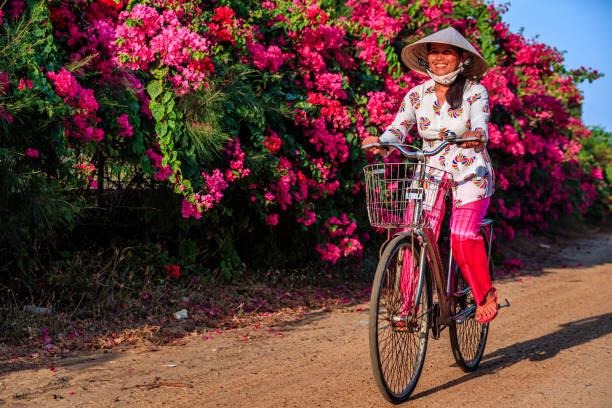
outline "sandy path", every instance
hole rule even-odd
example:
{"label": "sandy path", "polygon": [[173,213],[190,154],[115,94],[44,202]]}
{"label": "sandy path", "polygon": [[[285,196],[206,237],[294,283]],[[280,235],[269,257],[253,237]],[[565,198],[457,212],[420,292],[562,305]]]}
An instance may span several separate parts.
{"label": "sandy path", "polygon": [[[367,339],[367,307],[360,311],[355,308],[343,311],[312,313],[284,329],[281,335],[255,329],[238,329],[206,340],[201,336],[190,337],[180,345],[160,347],[155,351],[143,347],[108,353],[99,353],[69,358],[57,364],[57,373],[46,369],[13,371],[0,378],[0,406],[20,407],[25,406],[65,407],[69,406],[268,407],[375,407],[390,406],[381,397],[374,383],[370,368]],[[492,324],[489,339],[481,367],[475,373],[465,374],[454,363],[446,330],[439,341],[430,340],[423,374],[411,400],[404,406],[461,407],[470,402],[479,407],[505,406],[514,407],[612,407],[612,234],[576,241],[555,260],[555,264],[568,263],[568,268],[545,267],[537,276],[496,283],[501,296],[511,299],[512,308],[503,310]],[[242,340],[248,334],[252,339]]]}

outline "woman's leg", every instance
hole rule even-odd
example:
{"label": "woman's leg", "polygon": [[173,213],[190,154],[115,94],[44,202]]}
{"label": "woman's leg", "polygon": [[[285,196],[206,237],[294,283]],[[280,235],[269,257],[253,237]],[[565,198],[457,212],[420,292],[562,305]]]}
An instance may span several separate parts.
{"label": "woman's leg", "polygon": [[451,243],[453,256],[467,282],[470,286],[475,299],[479,305],[483,302],[492,288],[488,260],[483,239],[479,234],[479,229],[486,212],[490,199],[486,198],[453,209],[450,226],[451,230]]}

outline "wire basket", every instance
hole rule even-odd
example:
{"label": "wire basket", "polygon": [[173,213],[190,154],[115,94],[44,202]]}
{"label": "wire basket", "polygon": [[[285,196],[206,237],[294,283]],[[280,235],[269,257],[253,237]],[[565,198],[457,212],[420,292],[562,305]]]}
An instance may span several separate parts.
{"label": "wire basket", "polygon": [[[428,219],[432,218],[433,212],[442,212],[444,196],[452,184],[452,176],[443,170],[417,162],[403,162],[401,163],[391,163],[371,164],[364,167],[366,194],[366,201],[369,219],[372,226],[382,228],[399,228],[415,226],[414,208],[419,208],[420,201],[426,216],[421,218],[419,225],[428,225]],[[423,180],[419,183],[420,173],[424,172]]]}

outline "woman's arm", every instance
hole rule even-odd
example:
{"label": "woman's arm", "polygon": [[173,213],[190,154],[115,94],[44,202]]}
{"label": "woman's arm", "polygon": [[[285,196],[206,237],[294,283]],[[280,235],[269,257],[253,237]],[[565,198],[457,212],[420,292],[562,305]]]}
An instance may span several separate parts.
{"label": "woman's arm", "polygon": [[[410,102],[409,97],[410,92],[414,92],[412,89],[404,98],[396,116],[392,123],[387,128],[380,137],[368,137],[363,140],[362,145],[381,142],[402,143],[407,135],[409,130],[416,121],[415,109]],[[372,148],[373,153],[378,154],[382,152],[382,150],[377,148]]]}
{"label": "woman's arm", "polygon": [[[490,112],[487,89],[485,87],[479,84],[480,85],[473,86],[467,101],[469,104],[471,100],[470,118],[471,124],[470,131],[468,131],[463,134],[463,138],[477,137],[483,135],[485,135],[488,141],[488,127]],[[460,146],[464,148],[473,148],[478,152],[483,151],[484,145],[479,142],[465,142]]]}

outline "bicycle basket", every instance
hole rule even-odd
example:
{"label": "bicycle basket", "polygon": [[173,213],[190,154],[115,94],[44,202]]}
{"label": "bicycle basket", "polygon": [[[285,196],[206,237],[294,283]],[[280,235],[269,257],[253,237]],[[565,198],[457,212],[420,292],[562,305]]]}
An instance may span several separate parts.
{"label": "bicycle basket", "polygon": [[[403,162],[401,163],[391,163],[371,164],[364,167],[367,209],[370,222],[373,227],[386,228],[399,228],[413,226],[413,211],[418,201],[422,201],[422,208],[428,217],[421,217],[421,225],[427,225],[427,221],[433,211],[441,211],[444,203],[435,204],[439,200],[443,200],[445,193],[451,186],[452,175],[442,170],[416,162]],[[425,172],[421,183],[419,180],[421,172]]]}

